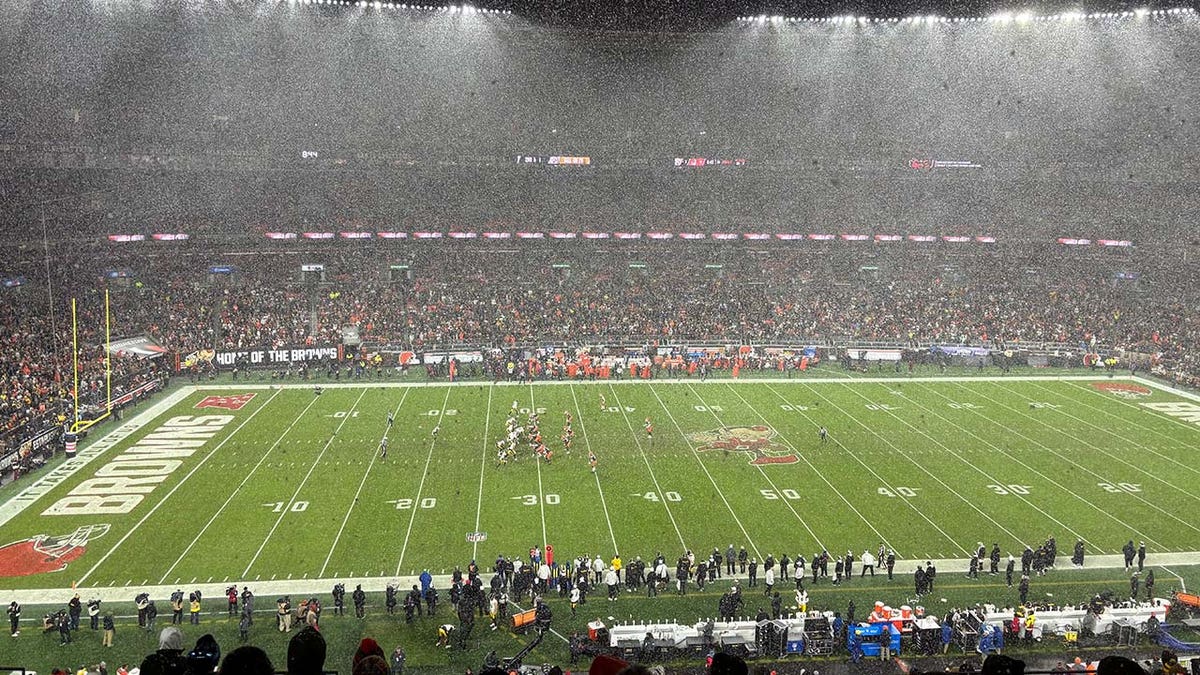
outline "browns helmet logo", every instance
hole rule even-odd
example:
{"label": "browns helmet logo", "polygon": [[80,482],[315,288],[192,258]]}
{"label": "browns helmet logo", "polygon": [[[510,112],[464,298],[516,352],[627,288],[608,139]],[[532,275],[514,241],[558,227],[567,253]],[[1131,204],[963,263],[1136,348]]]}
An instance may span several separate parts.
{"label": "browns helmet logo", "polygon": [[1131,383],[1111,381],[1113,382],[1094,382],[1090,384],[1096,389],[1103,392],[1107,392],[1122,398],[1133,400],[1145,397],[1150,396],[1152,392],[1151,389],[1141,385]]}
{"label": "browns helmet logo", "polygon": [[109,531],[110,525],[106,524],[85,525],[68,534],[56,536],[41,534],[0,547],[0,577],[26,576],[60,571],[66,568],[70,562],[82,556],[86,551],[87,545],[91,540],[102,536]]}
{"label": "browns helmet logo", "polygon": [[800,461],[796,455],[772,440],[777,434],[772,428],[763,425],[740,427],[726,427],[714,430],[693,433],[688,435],[688,440],[699,445],[695,450],[702,451],[722,450],[726,452],[742,452],[747,453],[750,465],[785,464],[792,464]]}
{"label": "browns helmet logo", "polygon": [[229,396],[209,396],[200,401],[195,407],[196,409],[209,408],[219,408],[229,410],[239,410],[252,400],[256,394],[252,393]]}

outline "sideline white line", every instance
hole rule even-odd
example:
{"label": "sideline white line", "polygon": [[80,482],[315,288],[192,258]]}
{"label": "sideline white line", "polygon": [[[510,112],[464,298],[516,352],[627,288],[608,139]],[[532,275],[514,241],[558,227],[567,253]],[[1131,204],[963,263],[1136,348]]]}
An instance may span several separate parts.
{"label": "sideline white line", "polygon": [[298,485],[296,490],[281,512],[276,522],[263,540],[255,554],[250,561],[242,575],[245,579],[249,574],[250,570],[279,526],[298,496],[302,492],[307,481],[315,470],[323,456],[336,439],[338,434],[347,421],[351,419],[358,405],[368,389],[364,387],[350,410],[343,418],[312,464],[304,477]]}
{"label": "sideline white line", "polygon": [[[645,380],[544,380],[532,382],[537,386],[560,386],[579,385],[598,386],[637,385],[652,382],[663,384],[678,384],[693,383],[699,385],[714,386],[724,384],[841,384],[849,382],[874,383],[937,382],[1018,382],[1041,381],[1093,381],[1097,379],[1095,375],[1020,375],[999,377],[995,376],[924,376],[916,375],[908,377],[849,377],[833,375],[807,379],[765,378],[742,377],[736,378],[711,378],[703,383],[696,378],[678,377],[659,377],[649,381]],[[364,383],[321,383],[324,389],[371,387],[467,387],[487,384],[482,380],[461,380],[453,383],[443,382],[390,382],[368,381]],[[216,384],[202,388],[206,390],[238,389],[311,388],[311,384],[264,384],[239,385],[227,384]],[[498,387],[525,387],[531,383],[520,381],[493,381],[492,385]],[[1141,381],[1141,378],[1119,375],[1110,379],[1126,381]],[[1195,394],[1182,393],[1179,395],[1195,397]]]}
{"label": "sideline white line", "polygon": [[686,434],[657,392],[651,384],[648,387],[672,422],[680,436],[689,449],[702,470],[706,475],[745,538],[752,548],[757,558],[763,557],[755,542],[751,537],[733,508],[704,463],[695,447],[688,439]]}
{"label": "sideline white line", "polygon": [[[1101,392],[1093,388],[1086,387],[1072,382],[1066,384],[1073,389],[1085,392],[1091,398],[1097,398],[1110,403],[1114,402],[1134,410],[1144,418],[1148,413],[1151,419],[1167,421],[1194,431],[1200,431],[1200,426],[1169,415],[1158,414],[1152,409],[1143,407],[1122,398]],[[1132,418],[1123,418],[1140,428],[1173,442],[1178,442],[1179,438],[1154,427],[1140,423]],[[1073,397],[1066,397],[1070,400],[1076,401],[1094,410],[1104,410],[1099,406],[1095,406]],[[1181,465],[1194,472],[1199,471],[1191,466]]]}
{"label": "sideline white line", "polygon": [[[437,441],[436,434],[431,440],[427,457],[416,497],[412,505],[412,511],[396,569],[395,575],[399,576],[412,530],[422,497],[423,487],[428,474],[428,470]],[[444,417],[447,403],[452,388],[447,387],[446,394],[436,422],[434,427],[440,429],[440,424]]]}
{"label": "sideline white line", "polygon": [[[356,491],[353,499],[346,513],[320,571],[318,576],[323,576],[344,531],[346,525],[353,511],[354,506],[358,501],[359,497],[372,468],[380,454],[379,450],[372,451],[372,457]],[[411,389],[405,389],[400,401],[392,413],[392,418],[399,413]],[[383,438],[387,438],[389,429],[385,426]]]}
{"label": "sideline white line", "polygon": [[281,390],[277,390],[272,396],[245,419],[227,436],[219,443],[187,474],[165,495],[111,548],[85,573],[80,577],[77,583],[81,584],[89,578],[94,571],[98,568],[136,531],[182,486],[220,449],[278,396]]}
{"label": "sideline white line", "polygon": [[[610,535],[614,548],[614,552],[619,552],[620,548],[617,543],[614,530],[607,506],[605,496],[599,478],[598,472],[593,472],[596,484],[598,490]],[[582,414],[574,387],[570,388],[576,411],[576,416],[579,422],[583,439],[589,454],[593,453],[592,452]]]}
{"label": "sideline white line", "polygon": [[[487,453],[490,446],[490,438],[489,434],[491,409],[492,405],[494,391],[494,387],[488,386],[488,396],[485,420],[485,427],[483,435],[483,447],[481,459],[480,478],[478,493],[477,510],[475,522],[474,532],[479,532],[481,520],[482,502],[484,487],[484,478],[487,459]],[[472,551],[472,560],[477,560],[478,541],[474,541]]]}
{"label": "sideline white line", "polygon": [[305,415],[318,399],[315,395],[301,412],[296,416],[292,422],[260,458],[258,462],[245,476],[237,488],[230,492],[228,497],[184,550],[173,564],[167,569],[159,580],[160,585],[164,583],[170,574],[194,547],[203,535],[248,482],[274,450],[278,447],[286,436]]}
{"label": "sideline white line", "polygon": [[619,409],[620,409],[637,447],[642,457],[657,492],[684,550],[689,550],[670,508],[653,469],[643,448],[625,409],[616,393],[615,388],[609,387]]}
{"label": "sideline white line", "polygon": [[[419,582],[417,575],[407,575],[396,578],[382,576],[279,579],[272,581],[246,582],[260,598],[286,594],[292,596],[328,593],[333,584],[340,582],[349,585],[361,584],[366,592],[383,592],[388,584],[395,584],[404,589]],[[1124,570],[1122,555],[1087,555],[1085,568],[1073,568],[1067,555],[1058,557],[1055,569],[1051,574],[1063,581],[1076,579],[1076,574],[1099,570]],[[31,589],[0,589],[0,597],[30,606],[41,605],[61,607],[64,587]],[[1195,561],[1200,560],[1200,551],[1155,554],[1147,561],[1150,566],[1169,566],[1174,569],[1182,566],[1192,570],[1200,570]],[[129,585],[114,586],[89,585],[86,590],[89,595],[105,602],[129,602]],[[224,597],[224,590],[230,583],[215,580],[193,585],[206,597],[219,599]],[[153,599],[165,598],[178,588],[177,584],[154,586],[138,586],[136,590],[148,592]],[[958,571],[966,568],[967,559],[938,559],[931,561],[940,570]],[[433,575],[435,586],[448,588],[451,575]],[[902,560],[897,567],[898,574],[904,565]],[[921,556],[920,561],[928,560],[928,556]]]}
{"label": "sideline white line", "polygon": [[[1200,395],[1174,387],[1158,381],[1140,376],[1136,376],[1130,379],[1146,386],[1176,395],[1196,402],[1200,402]],[[1123,377],[1116,379],[1126,379]]]}
{"label": "sideline white line", "polygon": [[1186,583],[1183,577],[1179,575],[1170,569],[1164,566],[1159,565],[1159,567],[1174,577],[1179,581],[1182,592],[1187,593]]}
{"label": "sideline white line", "polygon": [[127,421],[96,435],[94,439],[81,444],[78,455],[74,458],[68,459],[38,478],[0,506],[0,528],[46,494],[70,478],[92,461],[140,430],[192,394],[193,388],[184,387],[166,396]]}

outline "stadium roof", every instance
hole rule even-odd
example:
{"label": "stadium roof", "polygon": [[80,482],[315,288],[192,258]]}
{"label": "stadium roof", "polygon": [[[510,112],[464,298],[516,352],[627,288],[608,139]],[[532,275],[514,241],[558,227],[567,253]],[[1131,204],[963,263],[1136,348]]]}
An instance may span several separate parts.
{"label": "stadium roof", "polygon": [[1119,0],[1040,0],[1023,2],[1019,0],[889,0],[885,2],[870,0],[479,0],[480,7],[509,10],[524,17],[550,23],[616,30],[694,29],[719,25],[750,15],[821,18],[848,15],[875,17],[899,17],[931,14],[946,17],[983,17],[1004,12],[1024,12],[1040,15],[1068,12],[1118,12],[1142,9],[1165,9],[1176,6],[1166,2]]}

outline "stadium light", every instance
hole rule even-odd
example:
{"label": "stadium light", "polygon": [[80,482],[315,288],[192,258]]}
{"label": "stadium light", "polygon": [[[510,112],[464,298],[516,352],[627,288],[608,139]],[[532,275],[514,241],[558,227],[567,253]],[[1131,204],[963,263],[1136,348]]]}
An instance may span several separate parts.
{"label": "stadium light", "polygon": [[[948,17],[936,15],[918,15],[906,17],[880,17],[852,15],[837,15],[821,17],[786,17],[778,15],[739,16],[736,21],[750,24],[757,23],[795,23],[849,25],[861,26],[875,24],[949,24],[992,22],[1002,24],[1014,23],[1018,24],[1060,22],[1157,17],[1171,17],[1197,14],[1193,7],[1182,7],[1155,9],[1142,7],[1129,10],[1097,12],[1088,12],[1078,9],[1052,14],[1037,14],[1028,10],[1015,13],[1006,11],[982,16],[962,16]],[[443,8],[467,13],[490,12],[464,6]],[[302,2],[320,2],[320,0],[288,0]],[[495,13],[508,14],[512,12],[496,10]]]}

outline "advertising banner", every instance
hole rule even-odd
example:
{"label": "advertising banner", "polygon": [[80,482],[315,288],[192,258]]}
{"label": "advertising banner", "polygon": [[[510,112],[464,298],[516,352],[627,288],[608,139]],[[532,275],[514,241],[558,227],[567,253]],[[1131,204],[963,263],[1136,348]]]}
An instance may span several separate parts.
{"label": "advertising banner", "polygon": [[232,368],[235,364],[253,367],[262,366],[314,363],[341,359],[341,346],[296,346],[298,347],[260,348],[237,350],[213,350],[212,362],[219,368],[225,369]]}

